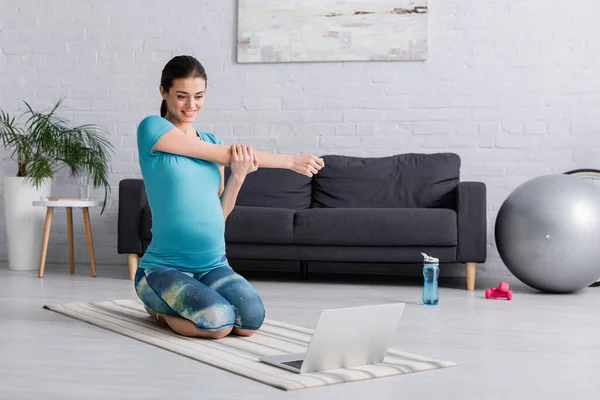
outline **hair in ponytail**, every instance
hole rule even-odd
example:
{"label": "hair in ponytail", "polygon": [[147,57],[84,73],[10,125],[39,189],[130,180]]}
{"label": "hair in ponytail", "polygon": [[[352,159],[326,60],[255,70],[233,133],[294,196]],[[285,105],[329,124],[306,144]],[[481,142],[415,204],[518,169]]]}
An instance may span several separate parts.
{"label": "hair in ponytail", "polygon": [[167,105],[166,100],[163,99],[161,104],[160,113],[161,117],[165,117],[167,112]]}
{"label": "hair in ponytail", "polygon": [[[161,80],[161,85],[164,91],[168,93],[173,84],[173,80],[181,78],[185,79],[188,78],[203,78],[207,83],[207,75],[203,66],[197,59],[191,56],[181,55],[183,56],[177,56],[171,59],[165,66],[162,71]],[[166,100],[163,99],[160,110],[161,117],[165,117],[167,112],[167,105]]]}

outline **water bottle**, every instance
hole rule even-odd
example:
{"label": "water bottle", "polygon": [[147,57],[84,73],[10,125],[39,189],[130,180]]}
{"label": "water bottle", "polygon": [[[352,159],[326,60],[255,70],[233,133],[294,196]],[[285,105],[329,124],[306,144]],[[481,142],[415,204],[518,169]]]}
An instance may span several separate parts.
{"label": "water bottle", "polygon": [[439,267],[439,259],[431,257],[424,253],[421,253],[424,258],[423,272],[424,280],[424,285],[422,297],[423,304],[426,306],[436,306],[439,301],[438,285]]}

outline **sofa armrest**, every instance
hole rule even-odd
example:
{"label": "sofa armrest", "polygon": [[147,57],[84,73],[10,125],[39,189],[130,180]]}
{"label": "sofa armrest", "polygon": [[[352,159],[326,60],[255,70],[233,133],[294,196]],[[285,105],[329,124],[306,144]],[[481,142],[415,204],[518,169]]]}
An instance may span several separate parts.
{"label": "sofa armrest", "polygon": [[457,262],[464,263],[470,262],[477,263],[486,261],[487,253],[487,214],[486,185],[482,182],[459,182],[456,191],[456,206],[458,225],[458,237]]}
{"label": "sofa armrest", "polygon": [[143,254],[142,237],[143,209],[147,204],[147,200],[144,183],[142,179],[124,179],[119,182],[118,230],[118,254],[136,254],[141,256]]}

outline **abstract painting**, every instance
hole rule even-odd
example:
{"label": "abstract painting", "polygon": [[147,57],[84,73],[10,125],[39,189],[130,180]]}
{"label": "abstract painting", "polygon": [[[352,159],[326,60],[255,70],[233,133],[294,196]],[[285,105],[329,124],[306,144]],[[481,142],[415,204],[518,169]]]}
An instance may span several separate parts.
{"label": "abstract painting", "polygon": [[307,62],[385,60],[423,60],[427,59],[428,17],[428,0],[352,0],[348,1],[332,0],[238,0],[238,30],[237,51],[238,63]]}

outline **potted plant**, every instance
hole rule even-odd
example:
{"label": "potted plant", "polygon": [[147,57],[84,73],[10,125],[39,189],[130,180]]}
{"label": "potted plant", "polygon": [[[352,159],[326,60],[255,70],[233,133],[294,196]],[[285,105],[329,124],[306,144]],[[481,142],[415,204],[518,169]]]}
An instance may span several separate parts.
{"label": "potted plant", "polygon": [[100,213],[104,212],[110,187],[108,179],[110,156],[114,149],[106,132],[99,126],[90,124],[73,126],[55,113],[65,98],[61,98],[51,110],[46,112],[34,111],[26,101],[26,109],[20,117],[26,117],[24,124],[17,124],[14,117],[0,109],[0,143],[11,151],[10,156],[17,164],[16,176],[5,176],[4,181],[4,194],[7,237],[10,269],[23,270],[36,269],[41,245],[45,219],[45,210],[41,207],[34,207],[31,202],[50,196],[51,184],[56,172],[63,168],[68,168],[71,176],[90,176],[93,187],[104,187],[104,205]]}

